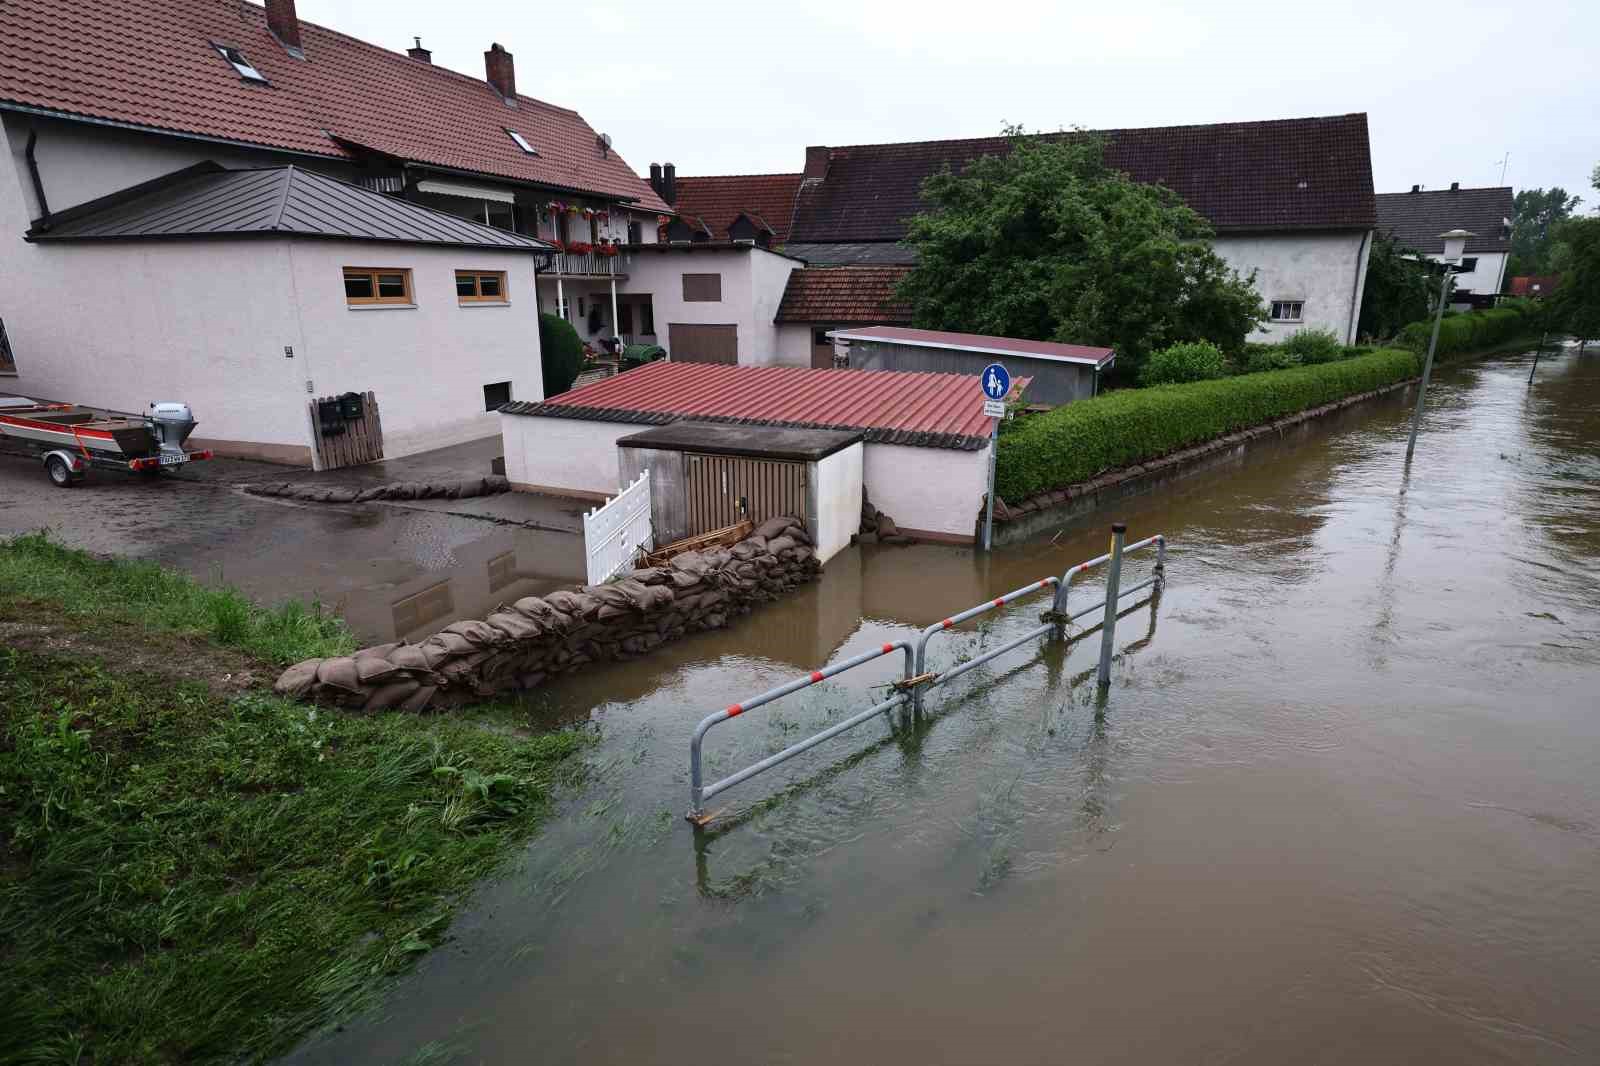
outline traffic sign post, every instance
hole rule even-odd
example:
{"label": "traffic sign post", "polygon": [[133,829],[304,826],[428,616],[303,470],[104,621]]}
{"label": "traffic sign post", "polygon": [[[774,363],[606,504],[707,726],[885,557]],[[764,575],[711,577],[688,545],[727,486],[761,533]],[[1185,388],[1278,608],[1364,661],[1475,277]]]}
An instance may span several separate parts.
{"label": "traffic sign post", "polygon": [[992,527],[995,493],[997,450],[999,420],[1005,414],[1005,398],[1010,394],[1011,378],[1005,367],[997,362],[985,367],[980,378],[980,385],[984,398],[984,414],[992,419],[988,467],[988,479],[982,542],[982,550],[991,551],[992,539]]}

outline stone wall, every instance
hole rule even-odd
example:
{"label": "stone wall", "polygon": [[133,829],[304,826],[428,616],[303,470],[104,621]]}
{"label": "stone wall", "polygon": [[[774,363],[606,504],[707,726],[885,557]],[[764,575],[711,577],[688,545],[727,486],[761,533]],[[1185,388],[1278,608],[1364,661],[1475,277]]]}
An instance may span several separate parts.
{"label": "stone wall", "polygon": [[456,621],[418,643],[391,643],[363,649],[352,656],[304,661],[285,670],[273,688],[279,695],[354,709],[426,709],[459,706],[503,693],[536,688],[550,678],[599,661],[633,659],[685,634],[724,627],[730,620],[813,579],[820,568],[802,521],[784,516],[766,521],[748,538],[728,548],[681,554],[662,567],[632,570],[605,584],[521,599],[501,607],[483,620]]}

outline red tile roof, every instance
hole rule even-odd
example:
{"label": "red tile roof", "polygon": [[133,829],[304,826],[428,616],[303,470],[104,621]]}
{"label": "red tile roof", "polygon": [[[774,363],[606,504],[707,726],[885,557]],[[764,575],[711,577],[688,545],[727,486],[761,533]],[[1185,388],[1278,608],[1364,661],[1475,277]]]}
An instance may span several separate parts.
{"label": "red tile roof", "polygon": [[[425,63],[307,22],[300,22],[305,60],[294,59],[267,29],[263,8],[237,0],[7,0],[0,4],[0,101],[53,112],[332,158],[351,157],[343,141],[416,162],[638,201],[648,211],[666,207],[615,151],[602,154],[595,131],[574,111],[520,95],[513,109],[487,82]],[[211,44],[237,47],[271,87],[245,82]],[[506,134],[507,128],[520,132],[540,154],[526,155]]]}
{"label": "red tile roof", "polygon": [[1100,366],[1111,360],[1115,354],[1111,348],[1029,340],[1007,337],[916,329],[892,326],[872,326],[874,327],[840,330],[837,335],[852,340],[892,342],[918,347],[950,349],[1001,356],[1011,355],[1090,364]]}
{"label": "red tile roof", "polygon": [[896,297],[896,287],[909,270],[909,266],[852,266],[808,267],[791,272],[776,318],[776,322],[852,324],[865,323],[909,324],[912,319],[910,306]]}
{"label": "red tile roof", "polygon": [[728,228],[742,212],[767,223],[779,243],[787,239],[796,196],[801,176],[797,174],[771,175],[741,175],[677,177],[674,209],[704,218],[712,226],[716,239],[729,239]]}
{"label": "red tile roof", "polygon": [[[1339,116],[1242,123],[1094,131],[1106,139],[1106,163],[1141,182],[1162,184],[1174,191],[1221,232],[1351,228],[1372,228],[1376,217],[1366,116],[1359,113]],[[923,209],[919,190],[924,179],[946,166],[958,172],[972,159],[1009,151],[1006,137],[808,149],[808,156],[827,155],[825,178],[800,189],[791,234],[795,242],[897,241],[906,234],[905,220]]]}
{"label": "red tile roof", "polygon": [[680,419],[811,428],[863,430],[867,441],[976,451],[987,443],[991,420],[984,417],[977,375],[788,367],[758,367],[675,362],[657,362],[578,388],[541,403],[515,402],[500,408],[506,414],[665,425]]}

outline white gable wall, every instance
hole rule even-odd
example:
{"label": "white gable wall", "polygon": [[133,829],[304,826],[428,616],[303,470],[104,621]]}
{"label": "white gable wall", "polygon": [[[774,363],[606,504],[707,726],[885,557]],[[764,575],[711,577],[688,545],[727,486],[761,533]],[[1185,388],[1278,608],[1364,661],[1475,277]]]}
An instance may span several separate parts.
{"label": "white gable wall", "polygon": [[1301,323],[1266,323],[1249,340],[1266,343],[1280,341],[1299,330],[1316,328],[1332,331],[1344,344],[1354,343],[1354,332],[1370,246],[1367,230],[1324,233],[1305,232],[1281,234],[1220,235],[1212,242],[1216,253],[1244,276],[1256,272],[1256,287],[1266,305],[1278,300],[1298,300],[1304,303]]}
{"label": "white gable wall", "polygon": [[[780,363],[779,327],[773,322],[790,273],[803,264],[763,249],[725,248],[624,253],[620,268],[629,278],[619,284],[619,293],[651,295],[657,341],[670,349],[670,323],[737,325],[739,365],[772,365]],[[687,273],[715,273],[721,275],[721,301],[683,301],[682,276]]]}

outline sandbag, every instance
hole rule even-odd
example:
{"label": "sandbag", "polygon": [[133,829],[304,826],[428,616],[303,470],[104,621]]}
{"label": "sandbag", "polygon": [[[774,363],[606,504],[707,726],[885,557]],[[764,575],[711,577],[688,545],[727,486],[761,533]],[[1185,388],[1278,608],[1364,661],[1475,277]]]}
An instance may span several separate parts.
{"label": "sandbag", "polygon": [[362,706],[364,710],[373,711],[390,709],[403,702],[423,687],[416,681],[409,678],[380,686],[373,691]]}
{"label": "sandbag", "polygon": [[291,666],[284,670],[273,686],[274,693],[289,698],[297,699],[306,695],[317,680],[318,669],[324,660],[317,658],[307,660]]}
{"label": "sandbag", "polygon": [[323,660],[317,667],[316,680],[319,685],[347,692],[358,693],[363,691],[360,681],[354,657],[345,656]]}

